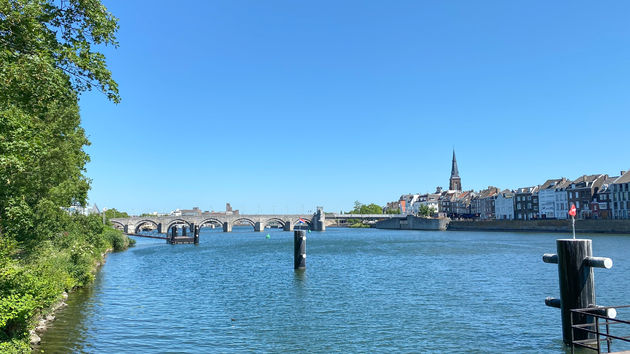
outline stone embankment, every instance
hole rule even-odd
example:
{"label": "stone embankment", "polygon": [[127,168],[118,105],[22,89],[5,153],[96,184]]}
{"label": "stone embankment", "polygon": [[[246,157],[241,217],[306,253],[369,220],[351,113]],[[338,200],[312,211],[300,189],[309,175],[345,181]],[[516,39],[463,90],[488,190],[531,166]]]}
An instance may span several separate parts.
{"label": "stone embankment", "polygon": [[[447,231],[501,231],[524,232],[551,232],[572,233],[571,220],[548,220],[542,219],[540,220],[499,220],[477,221],[465,221],[453,220],[449,223]],[[589,219],[575,221],[576,232],[581,233],[605,233],[630,234],[630,220],[614,220]]]}
{"label": "stone embankment", "polygon": [[373,225],[374,228],[383,229],[419,230],[432,230],[437,231],[442,230],[446,230],[450,219],[438,219],[417,217],[409,215],[405,218],[399,218],[384,220],[377,222]]}

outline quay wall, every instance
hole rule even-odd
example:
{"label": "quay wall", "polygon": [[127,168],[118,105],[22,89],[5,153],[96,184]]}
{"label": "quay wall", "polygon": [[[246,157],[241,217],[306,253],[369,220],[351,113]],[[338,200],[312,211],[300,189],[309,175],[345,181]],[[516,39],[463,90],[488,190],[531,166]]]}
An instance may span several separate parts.
{"label": "quay wall", "polygon": [[450,219],[436,219],[424,218],[413,216],[407,216],[407,218],[401,219],[396,218],[396,219],[383,220],[376,223],[371,227],[381,229],[390,229],[413,230],[446,230],[448,223]]}
{"label": "quay wall", "polygon": [[[553,232],[572,233],[571,220],[548,220],[543,219],[539,220],[499,220],[477,221],[464,221],[454,220],[450,221],[447,230],[466,231],[507,231],[546,232]],[[587,220],[575,220],[576,233],[607,233],[630,234],[630,220],[587,219]]]}

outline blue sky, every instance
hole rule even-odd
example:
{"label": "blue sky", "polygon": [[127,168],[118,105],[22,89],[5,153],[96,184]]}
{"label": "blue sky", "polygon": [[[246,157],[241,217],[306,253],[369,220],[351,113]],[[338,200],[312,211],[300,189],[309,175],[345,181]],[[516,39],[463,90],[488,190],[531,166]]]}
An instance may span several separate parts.
{"label": "blue sky", "polygon": [[447,187],[453,147],[456,151],[463,188],[477,190],[492,185],[508,189],[542,183],[548,178],[576,178],[582,174],[605,173],[612,175],[630,168],[628,151],[630,100],[630,1],[309,1],[144,1],[102,0],[120,21],[119,49],[104,48],[123,100],[117,106],[95,91],[81,97],[82,122],[93,145],[86,149],[91,156],[87,174],[93,180],[89,202],[134,213],[197,207],[222,211],[226,202],[246,213],[271,212],[306,212],[321,204],[328,211],[349,210],[355,201],[384,204],[405,193],[433,191],[436,186]]}

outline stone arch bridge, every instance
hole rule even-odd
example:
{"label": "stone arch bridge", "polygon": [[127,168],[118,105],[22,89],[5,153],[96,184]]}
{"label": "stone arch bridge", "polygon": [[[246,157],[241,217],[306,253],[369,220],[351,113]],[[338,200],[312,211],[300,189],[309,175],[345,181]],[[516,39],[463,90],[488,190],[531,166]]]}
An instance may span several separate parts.
{"label": "stone arch bridge", "polygon": [[231,232],[234,225],[249,225],[253,227],[255,231],[263,231],[266,227],[274,224],[283,228],[284,231],[292,231],[296,225],[301,225],[306,224],[308,228],[314,231],[325,231],[326,227],[325,215],[320,208],[314,215],[299,214],[261,215],[223,215],[189,216],[154,216],[156,217],[143,216],[124,218],[114,218],[110,219],[114,227],[122,230],[128,234],[137,234],[145,226],[152,225],[157,229],[158,233],[166,234],[174,228],[182,228],[184,234],[186,229],[195,231],[195,227],[221,227],[224,232]]}

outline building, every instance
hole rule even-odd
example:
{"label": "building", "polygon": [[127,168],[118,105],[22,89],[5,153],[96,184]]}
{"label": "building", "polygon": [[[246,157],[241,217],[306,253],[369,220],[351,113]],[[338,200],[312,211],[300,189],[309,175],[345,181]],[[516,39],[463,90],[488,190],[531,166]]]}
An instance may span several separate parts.
{"label": "building", "polygon": [[615,180],[609,188],[613,187],[611,190],[612,204],[612,213],[613,219],[630,219],[630,171],[622,171],[621,176]]}
{"label": "building", "polygon": [[591,209],[593,218],[598,219],[612,219],[612,196],[611,187],[615,180],[619,178],[619,175],[614,177],[607,177],[606,179],[593,198],[590,209]]}
{"label": "building", "polygon": [[485,190],[483,190],[473,196],[471,202],[471,213],[475,217],[483,220],[494,219],[495,217],[495,201],[497,196],[500,191],[497,187],[490,186]]}
{"label": "building", "polygon": [[410,215],[413,214],[413,206],[418,200],[420,196],[420,194],[406,194],[401,196],[399,199],[400,214],[406,215]]}
{"label": "building", "polygon": [[538,193],[538,198],[539,206],[538,217],[544,219],[556,219],[556,187],[567,181],[564,177],[560,179],[551,179],[547,180],[544,184],[540,186]]}
{"label": "building", "polygon": [[570,185],[572,181],[568,180],[564,180],[556,185],[554,189],[555,207],[554,215],[556,219],[566,219],[569,217],[568,214],[569,209],[568,200],[568,195],[566,190]]}
{"label": "building", "polygon": [[217,212],[213,211],[203,211],[198,207],[193,207],[193,209],[177,209],[171,212],[169,215],[174,216],[205,216],[230,215],[239,215],[239,210],[233,210],[230,203],[226,203],[226,210]]}
{"label": "building", "polygon": [[457,163],[455,153],[453,149],[452,166],[451,175],[449,181],[449,190],[458,191],[462,191],[461,179],[459,176]]}
{"label": "building", "polygon": [[395,201],[393,202],[388,202],[384,208],[383,209],[383,213],[392,213],[392,211],[396,211],[400,212],[400,203],[399,201]]}
{"label": "building", "polygon": [[538,218],[538,211],[539,207],[538,198],[538,194],[539,186],[535,186],[529,187],[518,188],[515,193],[515,203],[514,212],[516,220],[532,220]]}
{"label": "building", "polygon": [[186,209],[180,210],[180,215],[178,216],[201,216],[202,212],[199,207],[193,207],[193,209]]}
{"label": "building", "polygon": [[453,217],[458,218],[470,219],[474,217],[471,211],[471,203],[472,199],[475,195],[473,191],[464,191],[456,195],[453,205],[454,205],[453,212]]}
{"label": "building", "polygon": [[513,191],[505,190],[497,194],[495,201],[495,218],[498,220],[514,220],[514,199],[515,195]]}
{"label": "building", "polygon": [[100,214],[101,212],[97,205],[95,204],[91,205],[87,205],[84,207],[79,204],[76,204],[66,209],[69,213],[74,214],[79,214],[87,216],[89,215],[96,214]]}
{"label": "building", "polygon": [[439,205],[439,199],[441,195],[441,188],[437,188],[436,193],[429,193],[421,195],[420,196],[418,202],[419,205],[424,205],[428,207],[429,209],[433,209],[436,214],[440,212]]}
{"label": "building", "polygon": [[584,175],[575,180],[566,188],[568,206],[575,205],[577,210],[576,218],[581,219],[592,218],[591,202],[594,196],[607,178],[609,176],[602,174],[596,174],[594,175]]}
{"label": "building", "polygon": [[456,217],[456,200],[458,196],[461,192],[453,190],[443,191],[438,200],[439,208],[439,214],[438,212],[439,217],[448,217],[452,218]]}

